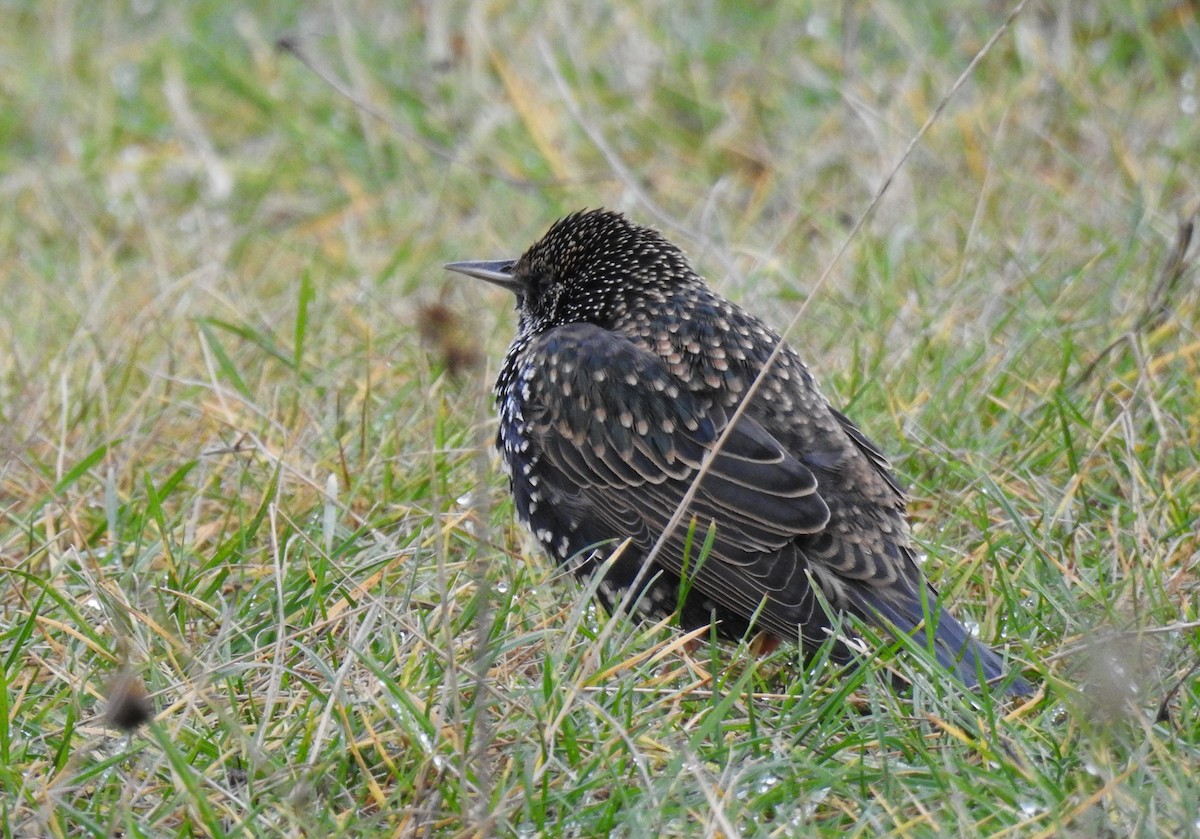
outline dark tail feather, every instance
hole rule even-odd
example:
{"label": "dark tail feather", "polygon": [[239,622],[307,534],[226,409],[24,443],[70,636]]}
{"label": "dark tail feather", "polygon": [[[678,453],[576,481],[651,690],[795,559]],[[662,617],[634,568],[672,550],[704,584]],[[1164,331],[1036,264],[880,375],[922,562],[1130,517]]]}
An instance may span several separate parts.
{"label": "dark tail feather", "polygon": [[1028,696],[1034,692],[1031,684],[1019,675],[1014,675],[1005,682],[1007,671],[1000,657],[995,651],[972,636],[944,607],[940,612],[934,644],[935,655],[942,666],[955,673],[964,684],[973,689],[978,687],[981,680],[994,685],[1002,683],[1006,692],[1014,696]]}
{"label": "dark tail feather", "polygon": [[867,592],[866,602],[877,614],[863,617],[874,622],[881,616],[885,623],[907,633],[921,644],[927,639],[925,623],[926,609],[937,609],[938,613],[934,643],[934,652],[939,664],[952,673],[967,687],[977,689],[981,680],[993,684],[1002,683],[1006,692],[1014,696],[1027,696],[1034,692],[1032,685],[1017,674],[1008,678],[1005,666],[997,653],[976,639],[944,608],[938,608],[934,593],[927,589],[929,595],[927,604],[912,591],[900,602],[882,597],[876,592]]}

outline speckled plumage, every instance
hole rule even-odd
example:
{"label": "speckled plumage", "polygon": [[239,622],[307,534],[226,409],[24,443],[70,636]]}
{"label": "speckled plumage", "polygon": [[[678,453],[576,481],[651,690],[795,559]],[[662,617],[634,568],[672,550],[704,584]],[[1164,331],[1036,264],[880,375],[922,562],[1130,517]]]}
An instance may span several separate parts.
{"label": "speckled plumage", "polygon": [[[518,260],[453,264],[448,268],[507,287],[517,295],[518,333],[506,355],[495,388],[500,420],[497,444],[510,477],[517,513],[552,558],[584,576],[594,573],[623,539],[632,540],[598,585],[598,597],[611,612],[630,584],[780,337],[769,326],[711,290],[690,266],[682,252],[655,231],[599,209],[562,218]],[[942,607],[915,562],[901,490],[880,451],[823,397],[804,362],[786,344],[765,374],[764,382],[716,454],[681,525],[668,539],[644,578],[635,609],[654,618],[678,609],[683,627],[717,624],[719,635],[738,639],[752,627],[780,640],[798,641],[809,653],[840,630],[814,592],[814,584],[834,613],[849,612],[876,624],[914,633],[929,608],[937,615],[935,650],[940,662],[970,685],[1004,675],[997,654],[979,643]],[[706,561],[695,567],[706,534],[713,540]],[[680,578],[687,576],[687,597],[680,603]],[[1029,685],[1014,679],[1009,690],[1025,692]],[[834,658],[846,659],[845,647],[835,643]]]}

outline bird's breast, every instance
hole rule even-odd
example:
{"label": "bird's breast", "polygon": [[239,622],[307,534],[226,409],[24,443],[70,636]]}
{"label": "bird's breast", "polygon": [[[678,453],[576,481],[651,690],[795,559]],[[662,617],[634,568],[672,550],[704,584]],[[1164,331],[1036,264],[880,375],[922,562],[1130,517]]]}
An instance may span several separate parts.
{"label": "bird's breast", "polygon": [[542,454],[532,432],[529,401],[531,397],[529,384],[518,374],[519,366],[515,365],[511,375],[502,371],[495,390],[499,419],[496,447],[509,480],[517,518],[538,541],[549,555],[561,563],[571,558],[585,546],[576,544],[577,521],[572,519],[569,507],[560,503],[561,499],[548,497],[551,490],[548,483],[544,483]]}

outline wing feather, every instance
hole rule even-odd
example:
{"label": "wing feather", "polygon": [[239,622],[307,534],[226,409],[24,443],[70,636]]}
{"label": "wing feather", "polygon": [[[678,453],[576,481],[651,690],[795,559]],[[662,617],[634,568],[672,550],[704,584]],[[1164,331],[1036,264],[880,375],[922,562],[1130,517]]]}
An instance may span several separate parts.
{"label": "wing feather", "polygon": [[[556,375],[529,375],[531,390],[525,409],[532,439],[544,464],[539,487],[570,507],[586,538],[595,542],[630,537],[646,552],[664,529],[729,423],[727,413],[700,394],[683,389],[662,360],[618,335],[588,324],[572,324],[546,332],[530,350],[526,363],[547,365]],[[729,431],[686,513],[685,524],[671,534],[657,562],[681,577],[691,564],[692,588],[726,610],[748,616],[761,608],[760,624],[781,637],[794,637],[799,625],[814,621],[815,604],[805,558],[793,543],[797,535],[819,533],[829,521],[829,508],[819,494],[816,476],[755,420],[744,416]],[[695,522],[697,546],[712,523],[716,525],[712,550],[697,570],[696,557],[684,558],[690,524]]]}

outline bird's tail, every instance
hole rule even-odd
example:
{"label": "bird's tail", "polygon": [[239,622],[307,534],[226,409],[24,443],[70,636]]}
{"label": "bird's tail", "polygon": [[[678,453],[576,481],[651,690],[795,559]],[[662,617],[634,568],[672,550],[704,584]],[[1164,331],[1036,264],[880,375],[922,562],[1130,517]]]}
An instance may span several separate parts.
{"label": "bird's tail", "polygon": [[945,609],[940,607],[934,642],[934,652],[940,664],[955,673],[964,684],[971,688],[977,688],[981,681],[994,685],[1001,685],[1008,694],[1016,696],[1026,696],[1033,693],[1032,685],[1022,677],[1015,674],[1007,678],[1007,669],[1000,657],[994,650],[971,635],[968,630]]}
{"label": "bird's tail", "polygon": [[[955,675],[963,684],[972,689],[978,688],[981,682],[1002,686],[1007,693],[1014,696],[1027,696],[1034,692],[1031,684],[1019,675],[1007,675],[1008,671],[1000,657],[996,652],[978,640],[944,608],[938,605],[936,595],[927,587],[927,598],[922,598],[911,592],[900,601],[879,596],[869,597],[870,605],[877,614],[863,617],[877,624],[882,616],[884,623],[911,636],[919,644],[931,638],[934,653],[940,665]],[[929,620],[935,616],[936,622],[931,631]]]}

